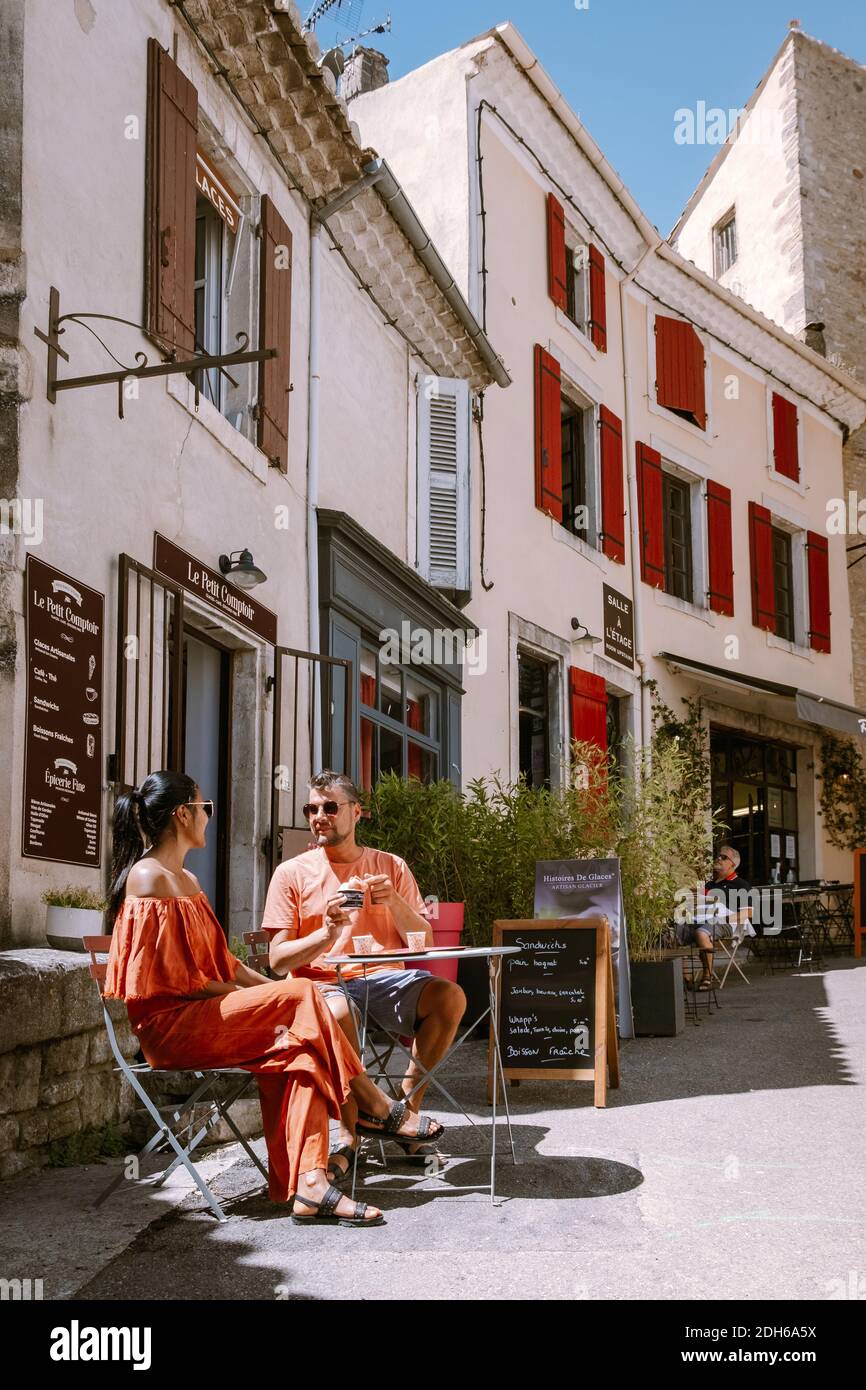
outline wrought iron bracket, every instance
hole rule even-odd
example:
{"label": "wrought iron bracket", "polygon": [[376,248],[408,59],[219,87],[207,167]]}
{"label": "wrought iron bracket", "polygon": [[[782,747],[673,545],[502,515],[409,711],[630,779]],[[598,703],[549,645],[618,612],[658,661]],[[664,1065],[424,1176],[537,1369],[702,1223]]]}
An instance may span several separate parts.
{"label": "wrought iron bracket", "polygon": [[[47,333],[36,327],[34,333],[47,347],[46,397],[51,404],[56,403],[57,392],[114,383],[118,390],[118,416],[123,419],[123,387],[127,380],[191,373],[203,369],[215,368],[228,376],[227,367],[268,360],[277,356],[277,348],[247,349],[248,335],[240,332],[237,336],[240,346],[235,352],[220,354],[200,353],[180,361],[175,357],[176,345],[160,338],[158,345],[164,354],[164,361],[151,364],[144,352],[135,352],[135,366],[124,365],[85,320],[97,319],[124,324],[154,336],[145,326],[113,315],[81,312],[60,315],[60,292],[53,285],[50,290]],[[63,377],[58,376],[59,358],[68,363],[71,358],[59,341],[66,330],[61,325],[66,321],[76,323],[90,332],[114,361],[118,363],[118,370],[103,373]],[[196,408],[200,392],[196,384]]]}

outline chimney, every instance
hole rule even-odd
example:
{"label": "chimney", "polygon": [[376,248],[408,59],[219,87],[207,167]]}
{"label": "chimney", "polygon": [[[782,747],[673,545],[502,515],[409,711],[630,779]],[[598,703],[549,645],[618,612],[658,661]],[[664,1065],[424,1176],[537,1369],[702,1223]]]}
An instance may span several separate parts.
{"label": "chimney", "polygon": [[342,76],[341,95],[346,102],[357,96],[384,86],[388,83],[388,58],[376,50],[358,45],[346,60],[345,66]]}

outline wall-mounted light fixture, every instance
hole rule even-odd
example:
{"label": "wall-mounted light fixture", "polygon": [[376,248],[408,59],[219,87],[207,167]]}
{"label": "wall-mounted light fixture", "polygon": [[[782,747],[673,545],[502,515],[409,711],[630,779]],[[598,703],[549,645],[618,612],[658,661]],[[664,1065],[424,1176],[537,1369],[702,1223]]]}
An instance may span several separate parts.
{"label": "wall-mounted light fixture", "polygon": [[219,564],[221,572],[239,588],[248,590],[267,580],[266,574],[254,563],[252,553],[246,548],[229,553],[220,555]]}
{"label": "wall-mounted light fixture", "polygon": [[575,633],[574,640],[583,652],[591,653],[595,645],[599,643],[602,639],[591,634],[585,624],[581,623],[576,617],[571,617],[571,626]]}

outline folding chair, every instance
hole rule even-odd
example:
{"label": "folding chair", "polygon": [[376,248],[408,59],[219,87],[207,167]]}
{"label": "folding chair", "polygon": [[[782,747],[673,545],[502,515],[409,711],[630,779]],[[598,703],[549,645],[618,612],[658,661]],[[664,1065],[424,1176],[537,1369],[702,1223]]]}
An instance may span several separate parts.
{"label": "folding chair", "polygon": [[246,963],[248,967],[255,970],[268,979],[274,978],[269,965],[269,955],[270,937],[269,933],[262,931],[244,933],[243,940],[248,947],[249,953]]}
{"label": "folding chair", "polygon": [[734,929],[729,937],[719,936],[715,938],[715,945],[720,948],[727,960],[718,986],[719,990],[723,988],[730,972],[734,967],[746,985],[750,983],[737,958],[737,953],[744,940],[751,940],[755,935],[754,930],[748,921],[732,923]]}
{"label": "folding chair", "polygon": [[[97,960],[97,955],[107,955],[111,942],[111,936],[83,937],[84,946],[91,956],[90,972],[98,987],[110,1047],[118,1065],[115,1069],[125,1077],[157,1127],[154,1135],[137,1156],[139,1162],[149,1154],[169,1150],[175,1157],[155,1180],[147,1179],[154,1187],[161,1187],[180,1163],[185,1167],[218,1220],[222,1222],[228,1219],[196,1167],[192,1154],[219,1119],[223,1119],[267,1182],[267,1170],[236,1126],[229,1112],[231,1107],[255,1081],[255,1074],[238,1067],[189,1069],[199,1082],[192,1094],[165,1117],[142,1085],[143,1076],[175,1075],[177,1069],[157,1069],[146,1063],[131,1063],[123,1056],[103,991],[107,972],[107,960]],[[237,1077],[237,1084],[226,1099],[211,1093],[219,1077]],[[196,1130],[195,1105],[205,1103],[208,1107],[207,1117]],[[120,1176],[114,1186],[119,1186],[124,1179]]]}

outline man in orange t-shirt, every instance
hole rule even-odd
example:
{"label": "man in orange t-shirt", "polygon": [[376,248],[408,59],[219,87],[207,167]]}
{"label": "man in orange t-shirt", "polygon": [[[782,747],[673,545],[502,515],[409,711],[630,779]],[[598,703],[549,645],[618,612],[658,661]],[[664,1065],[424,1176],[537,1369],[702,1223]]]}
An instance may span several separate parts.
{"label": "man in orange t-shirt", "polygon": [[[269,961],[274,974],[313,978],[352,1043],[358,1046],[351,1010],[337,982],[336,968],[324,958],[352,952],[352,936],[371,935],[376,953],[406,949],[408,932],[424,931],[428,946],[434,945],[428,910],[409,867],[397,856],[357,845],[355,835],[361,809],[359,792],[349,777],[327,770],[312,778],[306,814],[318,846],[278,865],[271,880],[261,927],[271,934]],[[349,964],[341,969],[349,995],[362,1011],[366,1000],[370,1018],[394,1034],[414,1036],[413,1054],[427,1070],[436,1065],[452,1043],[467,1003],[462,990],[454,983],[394,962],[375,968]],[[341,1176],[351,1166],[345,1150],[354,1148],[354,1115],[350,1117],[341,1141],[342,1158],[334,1157],[333,1170]],[[340,892],[345,889],[364,891],[363,907],[347,912]],[[403,1081],[403,1092],[408,1093],[417,1082],[420,1074],[413,1060]],[[410,1109],[419,1111],[425,1087],[421,1086],[409,1100]],[[411,1152],[424,1152],[426,1145],[413,1145]]]}

